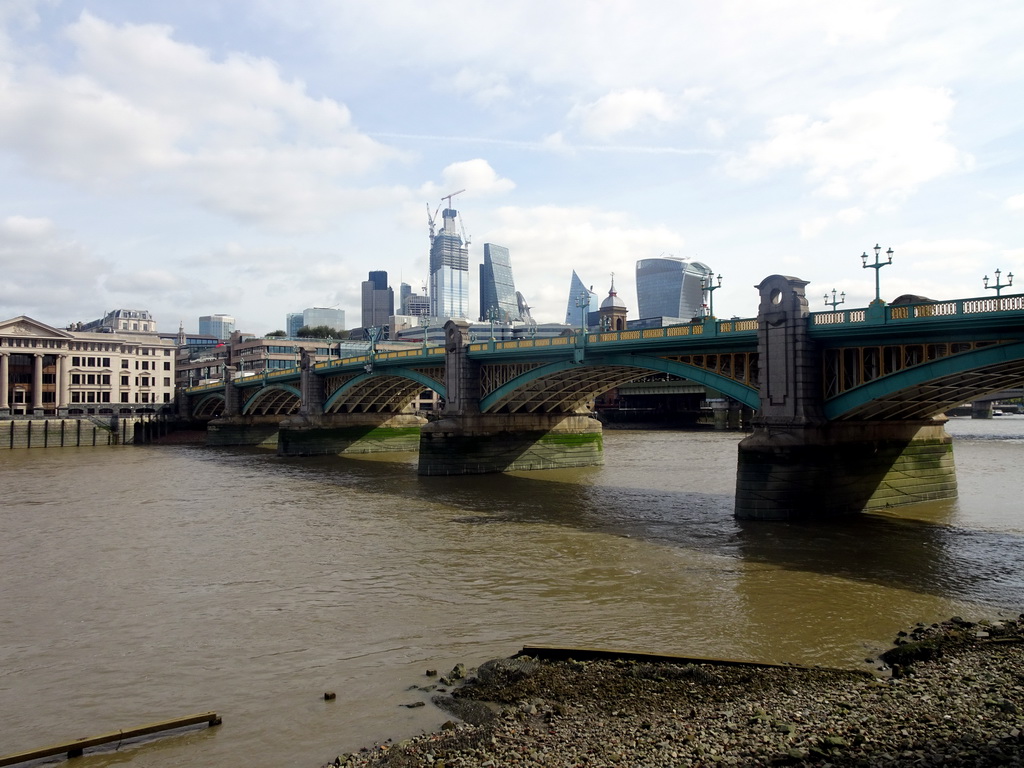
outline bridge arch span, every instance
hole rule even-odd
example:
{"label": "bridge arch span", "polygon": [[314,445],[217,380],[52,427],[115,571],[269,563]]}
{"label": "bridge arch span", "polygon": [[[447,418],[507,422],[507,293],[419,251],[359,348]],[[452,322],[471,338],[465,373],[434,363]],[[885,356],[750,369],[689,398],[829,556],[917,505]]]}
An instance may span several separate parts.
{"label": "bridge arch span", "polygon": [[519,412],[570,413],[607,390],[634,380],[652,372],[666,373],[703,384],[755,410],[760,407],[760,396],[756,389],[730,378],[699,367],[677,361],[650,356],[632,355],[605,355],[582,364],[566,360],[537,367],[516,376],[482,397],[479,410],[486,413],[515,413]]}
{"label": "bridge arch span", "polygon": [[445,398],[445,387],[434,379],[415,370],[387,370],[355,375],[336,389],[324,402],[324,413],[399,413],[424,389],[432,390]]}
{"label": "bridge arch span", "polygon": [[198,418],[203,418],[218,417],[222,415],[226,406],[226,400],[223,392],[214,392],[204,396],[197,402],[192,410],[192,415]]}
{"label": "bridge arch span", "polygon": [[825,415],[830,420],[903,420],[926,419],[960,404],[994,392],[1019,386],[1024,379],[1024,341],[988,346],[923,363],[877,379],[836,396],[825,403]]}
{"label": "bridge arch span", "polygon": [[274,384],[260,389],[248,398],[240,411],[246,415],[290,415],[298,412],[301,404],[301,391],[296,387],[286,384]]}

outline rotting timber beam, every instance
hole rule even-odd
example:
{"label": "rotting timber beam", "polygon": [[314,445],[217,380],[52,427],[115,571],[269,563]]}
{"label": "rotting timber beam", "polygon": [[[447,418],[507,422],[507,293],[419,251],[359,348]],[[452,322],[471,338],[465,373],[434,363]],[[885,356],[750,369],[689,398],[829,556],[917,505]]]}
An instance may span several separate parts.
{"label": "rotting timber beam", "polygon": [[8,766],[64,753],[70,758],[82,756],[84,749],[137,737],[203,723],[213,726],[221,724],[221,718],[213,711],[148,724],[136,727],[71,741],[18,753],[0,756],[0,766]]}

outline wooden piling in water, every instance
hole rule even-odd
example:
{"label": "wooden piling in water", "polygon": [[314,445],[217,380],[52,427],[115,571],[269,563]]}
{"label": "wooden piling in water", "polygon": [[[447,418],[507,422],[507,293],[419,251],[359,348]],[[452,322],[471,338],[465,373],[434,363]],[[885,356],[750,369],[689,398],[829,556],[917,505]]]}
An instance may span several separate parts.
{"label": "wooden piling in water", "polygon": [[85,749],[105,744],[206,722],[210,726],[219,725],[222,721],[216,712],[207,712],[148,724],[132,728],[75,740],[18,753],[0,756],[0,766],[8,766],[49,756],[66,753],[68,758],[81,756]]}

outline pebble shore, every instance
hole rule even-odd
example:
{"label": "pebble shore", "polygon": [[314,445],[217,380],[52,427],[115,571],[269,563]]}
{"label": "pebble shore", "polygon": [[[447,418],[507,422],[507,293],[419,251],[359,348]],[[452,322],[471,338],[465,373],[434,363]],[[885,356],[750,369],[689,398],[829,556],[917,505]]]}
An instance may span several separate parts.
{"label": "pebble shore", "polygon": [[[545,661],[522,656],[490,661],[467,674],[461,664],[440,680],[432,702],[455,716],[438,731],[396,743],[389,742],[341,756],[326,765],[353,768],[504,768],[508,766],[582,767],[755,766],[1024,766],[1024,613],[1019,619],[976,623],[955,619],[901,632],[894,647],[873,661],[873,674],[860,670],[658,662],[618,659]],[[433,690],[426,682],[419,691]]]}

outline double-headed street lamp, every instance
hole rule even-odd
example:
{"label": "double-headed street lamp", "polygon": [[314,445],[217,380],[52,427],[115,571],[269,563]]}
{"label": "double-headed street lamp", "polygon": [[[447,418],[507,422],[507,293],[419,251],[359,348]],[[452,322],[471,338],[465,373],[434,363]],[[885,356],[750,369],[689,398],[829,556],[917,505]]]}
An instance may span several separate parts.
{"label": "double-headed street lamp", "polygon": [[880,247],[877,243],[874,248],[875,256],[874,264],[868,263],[868,255],[865,251],[861,256],[863,265],[862,268],[871,268],[875,270],[875,279],[876,295],[873,304],[881,304],[880,293],[880,286],[879,273],[880,269],[892,263],[893,250],[889,248],[886,253],[888,257],[888,261],[880,261]]}
{"label": "double-headed street lamp", "polygon": [[845,303],[845,292],[842,292],[839,299],[836,298],[836,289],[832,289],[831,294],[831,301],[827,292],[824,296],[824,300],[825,304],[832,307],[833,311],[835,311],[838,305]]}
{"label": "double-headed street lamp", "polygon": [[429,316],[425,315],[419,315],[419,323],[423,330],[423,353],[426,354],[427,344],[427,339],[429,327]]}
{"label": "double-headed street lamp", "polygon": [[587,315],[588,315],[591,297],[588,292],[584,291],[576,297],[576,306],[581,308],[581,334],[585,337],[587,333]]}
{"label": "double-headed street lamp", "polygon": [[1004,284],[1001,283],[1001,270],[997,268],[994,272],[995,276],[995,285],[989,285],[989,279],[988,274],[984,276],[983,281],[985,289],[991,289],[996,291],[997,300],[1000,296],[1002,289],[1012,286],[1013,282],[1013,272],[1007,274],[1008,282]]}
{"label": "double-headed street lamp", "polygon": [[722,276],[717,274],[717,284],[714,284],[715,277],[709,273],[702,278],[702,288],[708,295],[708,310],[707,317],[714,320],[713,303],[713,295],[714,291],[721,287]]}
{"label": "double-headed street lamp", "polygon": [[495,341],[494,330],[494,324],[496,319],[498,319],[498,308],[492,305],[487,312],[487,316],[490,323],[490,340],[491,342]]}

